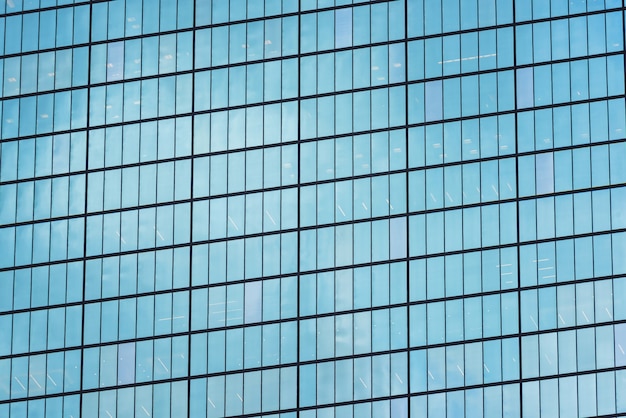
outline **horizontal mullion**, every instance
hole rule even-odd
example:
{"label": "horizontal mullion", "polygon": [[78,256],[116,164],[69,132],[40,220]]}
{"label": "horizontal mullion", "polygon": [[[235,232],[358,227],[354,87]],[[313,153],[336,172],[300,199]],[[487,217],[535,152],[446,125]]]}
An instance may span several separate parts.
{"label": "horizontal mullion", "polygon": [[[367,358],[382,355],[389,355],[412,352],[427,349],[461,345],[513,338],[522,338],[527,334],[515,334],[507,337],[495,337],[451,343],[440,344],[415,348],[407,348],[390,350],[319,360],[310,360],[300,362],[238,370],[210,373],[136,383],[81,390],[54,394],[33,396],[0,401],[0,404],[60,397],[89,393],[95,393],[119,389],[150,386],[156,384],[169,383],[221,376],[235,375],[250,372],[280,369],[362,358]],[[338,406],[367,403],[377,400],[405,398],[409,396],[443,393],[480,388],[499,386],[510,384],[540,381],[552,379],[626,370],[626,366],[616,366],[608,368],[580,371],[527,378],[521,378],[511,380],[465,386],[460,386],[420,392],[410,392],[403,394],[384,397],[349,401],[327,405],[317,405],[295,409],[284,410],[279,412],[311,410],[327,406]],[[277,411],[254,413],[258,416],[274,415]],[[573,327],[571,330],[591,328],[597,325]],[[623,321],[615,321],[603,325],[616,325],[626,323]],[[532,335],[544,334],[544,332],[526,333]],[[95,348],[90,346],[85,346],[78,349]],[[250,415],[236,416],[243,418]],[[44,353],[32,353],[35,355]],[[564,328],[563,331],[570,330]]]}
{"label": "horizontal mullion", "polygon": [[[356,224],[394,218],[402,218],[412,214],[403,214],[385,216],[374,219],[367,219],[347,222],[340,224],[333,224],[321,227],[315,226],[300,229],[295,228],[267,233],[262,233],[246,236],[220,238],[220,239],[198,241],[193,243],[173,244],[163,246],[116,252],[108,254],[100,254],[61,260],[27,264],[18,266],[0,268],[0,272],[12,271],[25,268],[32,268],[76,262],[94,260],[115,256],[120,256],[150,252],[160,250],[183,248],[192,245],[200,245],[246,238],[252,238],[267,235],[287,234],[307,230],[312,230],[346,224]],[[583,233],[551,238],[539,239],[513,243],[442,252],[381,261],[377,262],[370,262],[302,271],[285,274],[283,276],[291,276],[299,274],[307,274],[328,272],[389,263],[394,261],[428,259],[448,255],[464,254],[477,251],[492,250],[506,248],[514,248],[521,245],[537,244],[562,241],[572,239],[608,235],[626,232],[626,228],[619,228],[606,231]],[[428,212],[442,212],[447,209],[435,209],[414,214],[422,214]],[[494,205],[494,203],[481,204],[476,206]],[[531,197],[525,200],[533,200],[537,197]],[[501,203],[513,203],[513,201]]]}
{"label": "horizontal mullion", "polygon": [[[207,332],[222,331],[266,325],[270,325],[303,320],[334,317],[349,314],[354,314],[424,305],[469,299],[470,298],[504,295],[527,291],[562,287],[586,283],[593,283],[624,278],[624,275],[615,275],[601,276],[524,286],[505,289],[486,291],[450,296],[417,300],[409,300],[405,302],[328,312],[322,313],[231,325],[168,334],[164,334],[91,344],[95,346],[102,346],[137,341],[142,341],[172,336],[177,336]],[[4,316],[63,308],[69,308],[93,304],[136,299],[146,297],[208,289],[285,278],[294,276],[294,274],[282,274],[249,279],[215,283],[132,294],[100,298],[52,305],[48,305],[0,312],[0,316]],[[521,335],[531,335],[591,326],[610,324],[611,322],[604,321],[566,327],[557,327],[475,339],[479,341]],[[378,266],[406,262],[406,260],[393,260],[375,263]],[[80,346],[71,346],[57,349],[43,350],[42,352],[54,352],[60,350],[69,350]],[[471,340],[461,340],[437,344],[430,344],[434,346],[455,344]],[[4,358],[28,355],[33,354],[29,352],[12,355],[2,356],[0,359]],[[616,320],[617,323],[626,322],[626,320]],[[355,266],[349,268],[363,268]]]}
{"label": "horizontal mullion", "polygon": [[[199,73],[245,66],[293,59],[330,53],[348,51],[408,42],[404,40],[373,43],[359,46],[328,50],[249,61],[238,63],[207,67],[131,78],[126,78],[112,81],[86,84],[68,87],[0,97],[0,102],[24,98],[35,97],[55,93],[59,93],[124,84],[140,81],[145,81]],[[611,56],[624,55],[624,50],[602,53],[520,65],[503,67],[451,74],[393,83],[369,86],[345,90],[337,90],[329,92],[278,100],[282,102],[332,96],[343,93],[358,92],[387,87],[394,87],[419,83],[451,79],[502,72],[519,69],[571,62]],[[240,108],[269,103],[271,102],[257,102],[255,103],[247,103],[243,105],[229,106],[201,111],[203,113]],[[106,124],[106,126],[116,125],[124,122],[117,122],[113,124]]]}
{"label": "horizontal mullion", "polygon": [[[304,187],[386,176],[402,174],[409,172],[424,171],[429,169],[505,159],[517,157],[516,156],[504,156],[493,157],[483,160],[472,160],[432,166],[412,168],[408,170],[400,169],[386,172],[366,174],[345,178],[281,186],[199,197],[127,207],[111,209],[18,222],[0,225],[0,229],[70,220],[130,212],[182,204],[193,204],[193,203],[276,191],[289,190],[300,187]],[[432,213],[446,212],[461,209],[465,209],[540,199],[581,193],[616,189],[626,186],[626,184],[618,183],[592,187],[532,195],[514,198],[492,200],[481,202],[414,211],[410,211],[394,214],[367,217],[336,222],[250,234],[244,234],[205,241],[190,242],[183,245],[202,243],[212,243],[286,233],[341,226],[416,215],[426,215]],[[154,249],[170,248],[168,245]],[[568,149],[576,149],[582,147],[576,146]],[[528,155],[538,154],[540,152],[534,152]],[[555,152],[562,149],[555,149]]]}
{"label": "horizontal mullion", "polygon": [[[515,69],[514,66],[507,69],[498,69],[460,75],[446,76],[408,82],[393,83],[381,86],[373,86],[349,90],[299,97],[262,102],[191,112],[133,120],[79,128],[13,137],[0,140],[0,143],[30,139],[55,135],[69,134],[104,128],[119,127],[140,123],[154,122],[191,116],[209,114],[233,110],[247,109],[260,106],[296,102],[308,99],[337,96],[341,94],[347,94],[420,84],[430,81],[436,81],[451,78],[459,78],[466,76],[503,72]],[[449,122],[478,119],[491,116],[514,114],[536,110],[555,108],[577,104],[591,103],[616,99],[623,99],[626,95],[621,94],[595,98],[529,107],[450,118],[444,118],[431,121],[420,122],[365,131],[364,132],[382,132],[403,127],[413,127],[434,125]],[[321,139],[352,136],[362,132],[349,133],[300,140],[302,142],[316,141]],[[575,61],[588,58],[584,57],[568,60]],[[611,55],[620,55],[624,53],[612,53]],[[229,150],[223,152],[234,152],[237,150]]]}
{"label": "horizontal mullion", "polygon": [[[293,17],[343,9],[378,3],[387,3],[398,0],[371,0],[365,3],[341,5],[303,11],[290,12],[264,16],[253,18],[228,21],[203,25],[195,25],[190,27],[154,32],[145,33],[102,40],[87,43],[77,44],[55,48],[50,48],[10,54],[0,55],[0,59],[34,54],[86,46],[100,45],[110,43],[121,41],[141,39],[156,36],[175,34],[194,31],[256,22]],[[93,0],[80,3],[69,4],[38,9],[27,10],[5,14],[0,14],[0,19],[6,17],[17,15],[21,15],[65,8],[82,6],[97,3],[108,2],[114,0]]]}
{"label": "horizontal mullion", "polygon": [[[388,3],[398,0],[373,0],[365,3],[334,6],[297,12],[293,12],[234,21],[230,21],[171,30],[134,35],[60,47],[4,55],[0,55],[0,58],[10,58],[14,57],[94,45],[98,45],[122,41],[140,39],[156,36],[173,34],[213,28],[275,19],[279,18],[296,17],[304,15],[349,8],[353,8],[369,4],[380,3]],[[515,22],[511,22],[487,26],[478,26],[478,27],[445,32],[434,34],[422,35],[379,43],[385,44],[437,38],[452,35],[461,35],[467,33],[473,33],[482,31],[520,26],[527,24],[540,23],[572,18],[602,14],[618,11],[626,10],[626,6],[565,15]],[[318,51],[297,55],[300,56],[315,55],[328,52],[354,49],[371,44],[365,44],[356,46]],[[44,10],[79,6],[87,4],[104,2],[113,0],[98,0],[89,2],[51,7]],[[0,15],[0,17],[11,15],[25,14],[40,11],[34,10],[17,12],[10,14]]]}
{"label": "horizontal mullion", "polygon": [[56,10],[81,6],[88,5],[96,3],[109,2],[114,0],[85,0],[83,1],[77,1],[73,3],[63,4],[53,6],[43,7],[37,8],[5,13],[0,14],[0,19],[13,16],[34,13],[39,13],[48,11],[52,10]]}
{"label": "horizontal mullion", "polygon": [[[0,186],[67,177],[75,175],[84,175],[115,170],[146,166],[162,163],[185,161],[193,159],[268,149],[299,144],[297,140],[218,151],[145,161],[80,170],[24,178],[0,182]],[[415,166],[404,169],[342,177],[299,184],[305,186],[316,184],[325,184],[354,179],[370,177],[380,174],[397,174],[407,171],[419,171],[434,168],[440,168],[459,165],[535,155],[550,152],[555,152],[622,143],[626,141],[626,137],[620,139],[599,141],[537,150],[486,157],[438,163],[421,166]],[[410,125],[354,132],[303,140],[299,143],[316,142],[326,140],[402,130],[423,126],[425,124],[412,124]],[[274,187],[224,194],[216,197],[233,196],[267,190],[275,190],[292,187],[296,185]],[[433,124],[456,122],[453,120],[443,120]],[[570,106],[580,102],[573,102],[572,104],[558,105],[561,106]],[[494,116],[490,115],[481,115],[477,118]],[[460,120],[475,119],[475,118],[461,118]],[[617,97],[599,100],[613,100]],[[497,116],[506,113],[498,113]],[[429,121],[427,125],[433,125]]]}

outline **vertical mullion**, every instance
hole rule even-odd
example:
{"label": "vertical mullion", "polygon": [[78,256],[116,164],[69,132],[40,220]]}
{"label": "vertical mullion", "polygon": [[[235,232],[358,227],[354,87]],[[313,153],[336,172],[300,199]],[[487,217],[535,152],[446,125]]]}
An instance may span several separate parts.
{"label": "vertical mullion", "polygon": [[406,341],[407,347],[406,351],[407,359],[407,401],[407,416],[412,416],[411,407],[411,362],[410,339],[411,328],[410,281],[410,225],[408,213],[409,213],[410,192],[409,181],[409,169],[410,165],[409,156],[409,132],[408,128],[409,122],[409,88],[408,83],[409,79],[408,66],[409,61],[408,46],[409,29],[408,24],[408,18],[409,0],[404,0],[404,24],[405,28],[404,51],[404,63],[405,117],[405,125],[404,129],[405,141],[405,170],[404,174],[405,180],[405,220],[406,251],[404,263],[406,263],[406,320],[407,326]]}
{"label": "vertical mullion", "polygon": [[[517,336],[518,342],[518,355],[519,359],[518,366],[519,402],[519,414],[523,417],[523,398],[522,365],[523,360],[522,349],[522,339],[521,332],[522,328],[521,307],[521,266],[520,239],[520,197],[519,193],[520,181],[519,152],[519,144],[516,139],[515,146],[516,193],[517,247],[517,270],[518,284],[517,288],[518,308],[518,332]],[[514,68],[513,73],[514,96],[515,116],[514,131],[517,137],[517,132],[519,120],[518,100],[517,99],[518,94],[517,87],[517,56],[516,52],[517,48],[516,30],[518,25],[516,14],[515,2],[513,2],[512,10],[513,30],[513,64]],[[504,408],[504,393],[502,399],[502,408]]]}
{"label": "vertical mullion", "polygon": [[[301,214],[300,207],[301,191],[302,187],[301,182],[302,158],[301,149],[302,140],[301,129],[301,105],[302,101],[301,94],[301,75],[298,73],[297,80],[298,85],[297,88],[297,152],[298,165],[297,180],[297,235],[297,270],[297,321],[296,344],[296,410],[300,411],[300,361],[301,319],[300,321],[301,311],[300,307],[301,295],[300,277],[301,267]],[[301,11],[302,9],[302,0],[298,0],[298,28],[297,53],[298,67],[300,70],[301,57],[302,17]]]}
{"label": "vertical mullion", "polygon": [[188,273],[189,277],[188,290],[188,311],[187,342],[188,346],[187,359],[187,368],[188,372],[187,381],[187,392],[188,396],[187,409],[187,417],[191,418],[192,402],[191,394],[192,376],[192,320],[193,308],[192,304],[193,284],[193,246],[192,246],[194,210],[194,198],[193,194],[194,186],[194,175],[195,151],[194,147],[195,117],[195,75],[196,65],[195,61],[196,55],[196,7],[195,0],[191,0],[193,9],[192,14],[193,23],[192,36],[192,57],[191,92],[191,96],[190,100],[191,104],[191,131],[190,182],[189,189],[190,187],[189,230],[189,266]]}
{"label": "vertical mullion", "polygon": [[82,272],[83,278],[81,320],[81,357],[80,362],[79,413],[82,413],[83,407],[84,368],[85,322],[85,305],[86,291],[85,287],[86,269],[87,241],[88,237],[87,231],[88,187],[89,155],[89,141],[90,119],[91,73],[92,49],[92,36],[93,8],[92,2],[89,3],[89,28],[88,59],[87,68],[88,66],[87,81],[86,125],[85,158],[85,167],[84,171],[85,179],[85,197],[83,217],[83,249]]}

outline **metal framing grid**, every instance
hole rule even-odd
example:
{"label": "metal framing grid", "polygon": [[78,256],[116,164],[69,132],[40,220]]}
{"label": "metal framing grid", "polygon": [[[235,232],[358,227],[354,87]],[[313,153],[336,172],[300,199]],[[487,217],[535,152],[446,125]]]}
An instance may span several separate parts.
{"label": "metal framing grid", "polygon": [[[85,287],[83,286],[83,301],[1,312],[6,315],[72,306],[83,306],[87,304],[135,298],[142,296],[187,292],[190,301],[187,322],[188,321],[188,331],[98,344],[84,344],[84,329],[85,312],[82,310],[81,346],[22,353],[0,357],[1,360],[39,354],[115,345],[123,343],[157,340],[168,337],[187,336],[190,342],[191,335],[207,333],[209,330],[191,331],[191,292],[198,289],[245,283],[292,276],[306,273],[306,275],[402,262],[407,264],[407,274],[409,274],[410,261],[459,254],[514,247],[517,250],[517,275],[521,278],[520,245],[554,243],[563,240],[623,233],[626,229],[614,229],[609,231],[579,234],[520,242],[519,202],[537,199],[537,195],[522,197],[519,196],[520,169],[518,165],[518,157],[552,152],[585,148],[598,145],[625,143],[626,138],[525,152],[519,152],[516,141],[515,153],[505,155],[416,167],[410,167],[408,129],[416,127],[505,115],[515,115],[515,132],[517,131],[519,113],[609,100],[626,100],[626,94],[456,118],[410,124],[408,105],[405,109],[405,125],[323,137],[301,139],[300,118],[298,118],[298,138],[288,142],[215,152],[196,154],[192,145],[191,155],[94,169],[88,167],[89,151],[86,149],[85,170],[1,182],[0,185],[16,184],[35,180],[69,177],[70,175],[85,174],[85,191],[87,188],[87,174],[109,170],[147,165],[159,162],[191,160],[191,186],[193,191],[193,165],[196,158],[291,145],[297,145],[298,162],[301,154],[301,144],[324,139],[349,137],[360,134],[405,130],[405,169],[302,183],[300,178],[301,170],[298,166],[298,178],[295,185],[267,188],[250,191],[195,197],[165,203],[156,203],[112,210],[87,212],[87,199],[85,200],[84,213],[39,220],[17,222],[4,226],[20,226],[67,219],[87,219],[88,216],[123,212],[171,205],[176,203],[190,203],[265,191],[296,189],[299,203],[301,187],[346,180],[373,178],[381,175],[403,174],[407,177],[405,194],[409,196],[409,173],[426,169],[462,165],[469,162],[495,161],[515,157],[516,179],[518,183],[515,198],[461,205],[449,208],[429,209],[410,213],[408,206],[404,213],[356,220],[301,227],[300,212],[297,213],[297,228],[207,240],[132,251],[122,251],[105,255],[87,256],[69,260],[35,263],[16,267],[0,268],[0,273],[28,268],[75,262],[83,262],[83,277],[86,275],[86,260],[102,259],[114,256],[152,252],[158,250],[193,247],[191,246],[247,238],[313,230],[323,227],[360,224],[384,219],[405,218],[408,220],[408,216],[444,212],[451,209],[475,208],[494,204],[513,203],[516,207],[517,224],[517,243],[444,252],[411,257],[408,250],[409,222],[406,222],[407,252],[404,258],[300,272],[300,257],[297,258],[297,273],[203,285],[192,285],[190,281],[189,286],[160,291],[137,293],[118,297],[85,300]],[[518,315],[518,333],[420,346],[410,347],[407,334],[406,348],[388,350],[333,358],[304,361],[300,359],[300,320],[333,317],[337,314],[371,312],[390,308],[406,308],[408,329],[421,326],[419,324],[411,324],[409,307],[452,300],[462,300],[467,297],[479,297],[500,294],[517,294],[518,310],[522,305],[521,292],[581,283],[589,283],[620,277],[619,275],[523,286],[519,280],[517,286],[506,290],[483,291],[482,292],[440,298],[411,301],[409,297],[409,280],[406,281],[407,302],[385,305],[385,306],[346,310],[346,311],[300,316],[300,304],[297,305],[298,317],[257,322],[251,324],[231,325],[209,329],[211,331],[246,328],[251,326],[297,321],[297,362],[0,401],[1,404],[97,392],[130,387],[151,386],[154,383],[188,381],[188,392],[191,393],[191,380],[205,377],[238,374],[244,372],[325,363],[338,360],[365,358],[380,354],[410,353],[411,351],[514,338],[519,340],[519,379],[477,385],[431,390],[412,394],[410,391],[410,380],[407,386],[409,391],[407,394],[360,400],[329,405],[300,407],[299,391],[297,391],[296,409],[254,413],[256,416],[268,415],[318,409],[322,407],[368,403],[380,400],[407,399],[417,395],[447,393],[462,390],[517,384],[519,386],[520,408],[523,408],[522,398],[522,383],[541,381],[560,377],[581,376],[582,375],[626,370],[625,366],[522,379],[522,337],[556,332],[592,328],[600,325],[626,324],[626,319],[522,333],[522,315]],[[446,35],[458,35],[492,29],[515,28],[529,23],[549,22],[558,19],[626,11],[622,1],[622,7],[521,22],[515,20],[515,8],[513,8],[513,23],[409,38],[406,31],[408,27],[408,0],[405,0],[405,38],[398,40],[306,53],[301,53],[300,36],[298,40],[298,54],[198,69],[195,69],[195,53],[192,58],[192,70],[93,84],[90,81],[86,85],[0,98],[0,101],[36,96],[55,92],[71,91],[121,83],[155,79],[199,72],[325,54],[330,52],[350,51],[379,45],[404,44],[405,82],[306,96],[301,96],[301,78],[298,77],[298,97],[273,101],[197,111],[194,108],[193,84],[196,79],[192,77],[191,113],[108,124],[96,128],[123,126],[147,122],[191,116],[191,132],[194,132],[194,119],[192,116],[229,110],[243,109],[261,105],[295,102],[300,115],[300,105],[303,99],[331,97],[340,93],[387,89],[392,87],[404,87],[405,100],[409,101],[409,85],[482,74],[529,68],[546,64],[573,62],[592,58],[626,55],[622,51],[517,66],[516,54],[513,54],[514,66],[428,78],[408,82],[408,41],[438,38]],[[248,20],[220,23],[151,34],[133,36],[127,38],[93,42],[78,45],[2,56],[4,58],[35,54],[42,52],[71,49],[76,47],[89,47],[89,56],[93,46],[122,40],[140,39],[175,33],[192,32],[199,29],[226,26],[238,23],[264,21],[284,17],[298,17],[298,27],[301,28],[300,20],[303,15],[358,6],[348,5],[262,17]],[[540,195],[541,198],[571,195],[575,193],[612,189],[624,186],[623,184],[573,189],[565,192],[553,192]],[[11,138],[2,141],[4,143],[32,138],[89,131],[97,127],[90,127],[88,116],[85,128]],[[27,10],[0,15],[0,18],[40,11],[90,4],[90,17],[93,13],[93,2],[71,4],[34,10]],[[191,370],[191,344],[188,344],[188,374]],[[83,254],[86,254],[87,230],[85,227],[83,239]],[[193,228],[193,205],[190,204],[190,232]],[[300,254],[300,239],[298,239],[297,254]],[[513,30],[513,44],[515,45],[516,30]],[[195,50],[195,35],[192,39],[192,48]],[[300,286],[297,287],[298,301],[300,300]],[[407,355],[408,369],[410,370],[410,356]],[[622,47],[626,45],[626,36],[622,39]],[[297,381],[299,381],[300,368],[297,368]],[[373,1],[369,3],[383,3],[387,1]],[[191,278],[191,263],[188,271]],[[81,369],[81,389],[83,374]],[[518,72],[513,71],[514,78]],[[81,356],[81,367],[84,356]],[[410,412],[410,402],[407,403]],[[618,414],[619,416],[626,416],[626,414]],[[195,9],[194,9],[194,21],[195,21]]]}

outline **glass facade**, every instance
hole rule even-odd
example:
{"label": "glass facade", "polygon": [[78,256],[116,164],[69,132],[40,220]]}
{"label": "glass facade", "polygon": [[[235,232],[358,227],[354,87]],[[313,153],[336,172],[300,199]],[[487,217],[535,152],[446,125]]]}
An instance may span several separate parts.
{"label": "glass facade", "polygon": [[75,0],[5,0],[0,3],[0,414],[8,418],[245,417],[297,418],[538,417],[613,416],[626,413],[626,117],[624,73],[624,4],[622,0]]}

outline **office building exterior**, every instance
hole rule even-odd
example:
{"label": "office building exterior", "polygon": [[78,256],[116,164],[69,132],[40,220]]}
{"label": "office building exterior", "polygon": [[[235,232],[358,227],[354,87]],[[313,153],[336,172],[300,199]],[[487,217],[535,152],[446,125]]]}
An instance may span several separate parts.
{"label": "office building exterior", "polygon": [[97,1],[8,0],[0,5],[0,391],[0,416],[13,418],[100,417],[255,417],[282,418],[551,417],[626,415],[626,130],[624,72],[624,2],[619,0],[128,0]]}

